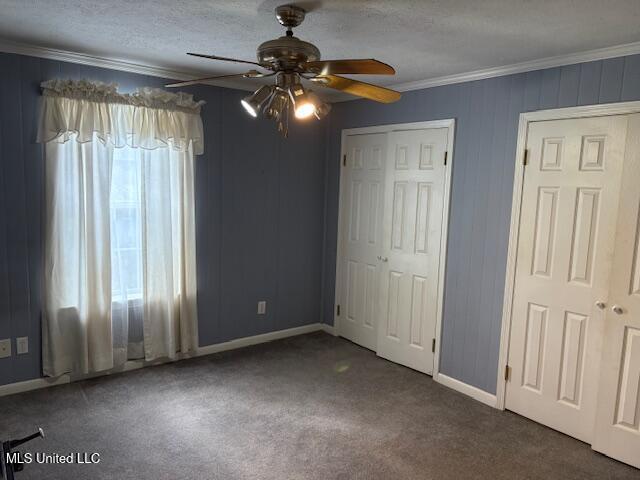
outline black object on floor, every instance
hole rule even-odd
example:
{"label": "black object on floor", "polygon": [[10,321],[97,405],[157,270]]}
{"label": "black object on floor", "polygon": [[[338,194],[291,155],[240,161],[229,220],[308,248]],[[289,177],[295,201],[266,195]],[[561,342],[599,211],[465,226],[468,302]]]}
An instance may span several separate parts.
{"label": "black object on floor", "polygon": [[7,480],[14,480],[16,472],[21,472],[24,468],[24,464],[21,460],[21,452],[17,451],[16,448],[37,438],[44,438],[44,432],[40,427],[37,432],[23,438],[4,441],[0,442],[0,478]]}

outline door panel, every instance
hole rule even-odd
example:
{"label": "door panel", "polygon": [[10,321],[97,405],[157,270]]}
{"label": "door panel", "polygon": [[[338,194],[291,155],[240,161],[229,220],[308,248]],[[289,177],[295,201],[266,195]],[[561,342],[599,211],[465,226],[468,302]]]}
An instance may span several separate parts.
{"label": "door panel", "polygon": [[507,385],[506,408],[587,442],[592,441],[605,314],[594,303],[607,298],[614,245],[616,219],[628,120],[624,115],[529,123],[527,141],[530,163],[525,167],[516,270],[509,358],[512,375]]}
{"label": "door panel", "polygon": [[346,186],[342,198],[346,204],[341,215],[341,262],[338,273],[339,289],[337,299],[342,311],[339,318],[338,331],[340,335],[364,347],[375,350],[377,342],[376,319],[378,309],[379,267],[378,257],[381,251],[381,220],[383,201],[386,146],[386,134],[348,136],[345,142],[346,164],[343,168],[343,181]]}
{"label": "door panel", "polygon": [[396,131],[389,133],[387,145],[389,164],[385,182],[386,196],[383,221],[383,244],[380,283],[380,316],[381,322],[378,335],[378,355],[428,374],[433,372],[433,355],[430,343],[435,336],[440,260],[440,246],[443,224],[445,168],[444,159],[447,144],[448,128],[406,131]]}
{"label": "door panel", "polygon": [[606,320],[595,435],[593,441],[593,448],[610,456],[640,468],[640,115],[629,116],[629,129],[619,207],[616,241],[611,282],[611,289],[606,307]]}

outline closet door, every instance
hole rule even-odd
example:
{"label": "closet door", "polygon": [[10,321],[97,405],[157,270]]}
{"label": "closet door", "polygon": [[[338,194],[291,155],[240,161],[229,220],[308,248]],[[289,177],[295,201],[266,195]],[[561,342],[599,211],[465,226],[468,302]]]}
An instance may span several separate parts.
{"label": "closet door", "polygon": [[341,201],[340,228],[340,257],[338,291],[337,297],[340,310],[338,329],[340,335],[360,345],[375,351],[377,343],[376,321],[378,313],[379,257],[381,253],[381,222],[384,197],[384,186],[386,143],[386,134],[348,135],[344,150],[346,155],[342,178],[343,185]]}
{"label": "closet door", "polygon": [[629,116],[629,129],[619,207],[618,222],[610,292],[606,306],[606,320],[597,412],[597,416],[593,448],[612,457],[640,468],[640,115]]}
{"label": "closet door", "polygon": [[383,251],[381,256],[380,323],[378,335],[378,355],[425,373],[432,374],[434,354],[432,348],[435,331],[438,301],[439,270],[441,263],[441,237],[444,225],[445,159],[449,129],[445,128],[427,129],[389,132],[387,153],[388,163],[385,181],[385,202],[383,227]]}
{"label": "closet door", "polygon": [[506,408],[589,443],[593,437],[605,312],[603,304],[607,302],[627,126],[627,116],[611,116],[537,122],[530,123],[527,138],[529,163],[525,168],[517,255],[508,365],[512,368],[506,394]]}

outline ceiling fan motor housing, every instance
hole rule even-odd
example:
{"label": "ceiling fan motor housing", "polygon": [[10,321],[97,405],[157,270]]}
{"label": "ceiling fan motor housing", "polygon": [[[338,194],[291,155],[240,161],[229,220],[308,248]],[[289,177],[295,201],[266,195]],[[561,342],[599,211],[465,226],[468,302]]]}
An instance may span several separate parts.
{"label": "ceiling fan motor housing", "polygon": [[295,71],[299,69],[299,65],[305,62],[320,60],[321,56],[317,47],[310,43],[293,36],[283,36],[276,39],[264,42],[257,48],[257,55],[258,63],[271,65],[276,70],[288,70]]}

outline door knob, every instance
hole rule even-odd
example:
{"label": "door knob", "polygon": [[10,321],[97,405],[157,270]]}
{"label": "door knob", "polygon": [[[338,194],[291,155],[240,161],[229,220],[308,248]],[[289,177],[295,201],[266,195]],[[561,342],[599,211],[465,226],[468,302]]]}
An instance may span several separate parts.
{"label": "door knob", "polygon": [[605,302],[601,301],[597,301],[595,304],[597,308],[601,309],[601,310],[605,308],[606,306]]}
{"label": "door knob", "polygon": [[612,311],[617,314],[619,315],[624,313],[624,311],[622,307],[618,305],[614,305],[612,308]]}

